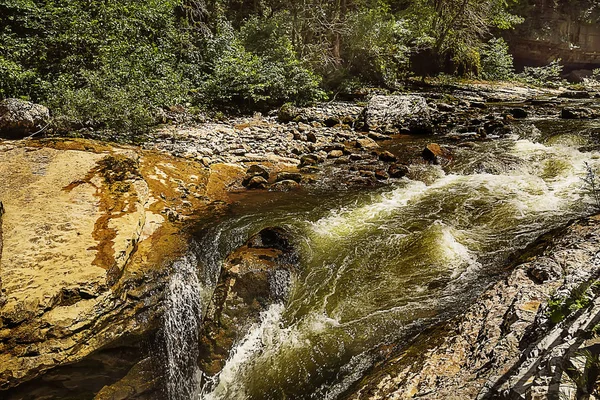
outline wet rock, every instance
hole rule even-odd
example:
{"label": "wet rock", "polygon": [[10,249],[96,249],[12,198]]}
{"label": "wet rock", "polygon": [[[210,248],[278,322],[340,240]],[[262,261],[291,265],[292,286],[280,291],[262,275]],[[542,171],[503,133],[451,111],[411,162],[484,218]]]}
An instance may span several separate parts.
{"label": "wet rock", "polygon": [[524,109],[522,108],[514,108],[510,110],[510,116],[511,114],[514,118],[521,119],[527,118],[529,113]]}
{"label": "wet rock", "polygon": [[395,162],[397,159],[397,157],[392,153],[388,151],[383,151],[385,152],[381,152],[378,157],[380,161],[389,162]]}
{"label": "wet rock", "polygon": [[365,121],[367,126],[372,130],[380,130],[387,126],[392,126],[398,130],[403,127],[409,129],[411,133],[429,133],[433,131],[433,126],[429,107],[424,97],[415,95],[398,95],[394,96],[374,96],[369,102],[365,112]]}
{"label": "wet rock", "polygon": [[298,182],[294,180],[281,180],[271,185],[270,190],[277,191],[285,192],[294,190],[299,188],[299,186],[300,186]]}
{"label": "wet rock", "polygon": [[378,169],[374,171],[375,177],[378,180],[385,180],[389,179],[390,176],[389,175],[385,170],[381,169]]}
{"label": "wet rock", "polygon": [[298,267],[298,255],[292,240],[290,232],[282,228],[267,228],[250,238],[245,245],[230,254],[225,261],[217,286],[207,312],[200,341],[200,363],[203,372],[210,376],[215,375],[222,369],[237,341],[243,338],[252,326],[260,321],[260,314],[268,309],[272,304],[285,301],[288,297],[292,277]]}
{"label": "wet rock", "polygon": [[276,177],[276,182],[278,182],[286,180],[291,180],[299,183],[302,179],[302,174],[298,173],[288,172],[283,171],[285,172],[279,172]]}
{"label": "wet rock", "polygon": [[401,178],[407,175],[409,171],[408,167],[406,165],[400,164],[392,164],[388,169],[388,173],[390,177],[395,178]]}
{"label": "wet rock", "polygon": [[13,139],[20,138],[30,135],[44,128],[50,122],[50,114],[48,108],[41,105],[17,99],[10,98],[0,101],[0,137]]}
{"label": "wet rock", "polygon": [[438,144],[434,143],[429,143],[426,147],[422,152],[422,156],[425,160],[436,164],[439,163],[440,158],[444,156],[444,153],[442,149]]}
{"label": "wet rock", "polygon": [[566,119],[590,119],[596,117],[592,109],[583,107],[564,107],[561,112],[561,118]]}
{"label": "wet rock", "polygon": [[265,189],[268,184],[267,180],[261,176],[253,176],[248,180],[244,186],[248,188],[249,189]]}

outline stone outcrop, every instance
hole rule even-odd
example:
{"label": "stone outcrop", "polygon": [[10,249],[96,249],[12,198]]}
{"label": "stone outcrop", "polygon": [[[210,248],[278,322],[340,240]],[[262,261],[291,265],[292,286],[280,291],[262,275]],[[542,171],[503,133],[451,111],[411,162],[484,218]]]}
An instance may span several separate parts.
{"label": "stone outcrop", "polygon": [[515,31],[507,33],[511,53],[514,55],[515,63],[518,67],[527,66],[539,66],[546,65],[552,61],[560,58],[567,71],[586,70],[600,67],[600,26],[597,22],[599,17],[597,6],[594,2],[585,0],[579,2],[565,1],[529,0],[523,4],[521,13],[525,18],[525,22],[516,27]]}
{"label": "stone outcrop", "polygon": [[50,122],[50,114],[48,108],[41,105],[17,99],[10,98],[0,101],[0,138],[20,138],[27,135],[30,135],[44,128]]}
{"label": "stone outcrop", "polygon": [[187,251],[189,241],[183,228],[185,222],[197,218],[210,207],[211,213],[218,212],[219,204],[229,201],[227,187],[233,182],[240,182],[244,172],[242,167],[215,164],[209,169],[198,163],[132,147],[111,146],[84,140],[47,140],[43,141],[0,142],[0,195],[6,212],[2,215],[2,257],[0,267],[2,294],[0,306],[0,397],[4,399],[36,398],[42,394],[56,398],[87,398],[122,378],[142,359],[152,352],[147,347],[160,323],[163,291],[171,263]]}
{"label": "stone outcrop", "polygon": [[426,343],[419,343],[404,350],[401,355],[381,363],[370,376],[358,384],[357,389],[348,399],[403,399],[416,398],[439,399],[538,399],[557,398],[576,399],[581,392],[581,383],[585,377],[592,386],[596,385],[597,374],[586,368],[586,350],[592,356],[599,354],[593,332],[600,321],[600,292],[595,283],[600,277],[600,259],[597,252],[600,247],[600,217],[596,216],[572,225],[559,232],[554,232],[544,237],[522,258],[528,261],[519,265],[505,278],[487,290],[465,314],[435,328]]}

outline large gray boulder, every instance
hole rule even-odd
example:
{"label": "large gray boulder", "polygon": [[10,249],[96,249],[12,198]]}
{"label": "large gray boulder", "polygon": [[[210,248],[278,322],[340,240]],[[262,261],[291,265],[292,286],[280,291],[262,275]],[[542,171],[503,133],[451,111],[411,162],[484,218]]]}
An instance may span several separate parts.
{"label": "large gray boulder", "polygon": [[365,112],[365,121],[368,128],[372,130],[407,130],[413,133],[428,133],[432,132],[433,125],[431,121],[431,116],[429,107],[424,97],[415,95],[401,95],[387,96],[379,95],[371,98]]}
{"label": "large gray boulder", "polygon": [[12,139],[21,138],[34,133],[38,131],[47,125],[50,119],[50,114],[47,107],[18,99],[11,98],[0,101],[0,138],[8,138]]}

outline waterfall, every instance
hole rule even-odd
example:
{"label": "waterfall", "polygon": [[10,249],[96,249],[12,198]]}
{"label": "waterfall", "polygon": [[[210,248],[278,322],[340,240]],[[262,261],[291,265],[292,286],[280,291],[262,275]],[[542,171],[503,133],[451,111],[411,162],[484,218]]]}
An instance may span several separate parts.
{"label": "waterfall", "polygon": [[198,338],[202,315],[201,286],[198,276],[198,261],[196,255],[191,252],[174,263],[172,276],[167,289],[165,299],[164,329],[165,351],[166,392],[169,400],[189,400],[193,398],[199,384],[199,373],[197,365],[198,351]]}

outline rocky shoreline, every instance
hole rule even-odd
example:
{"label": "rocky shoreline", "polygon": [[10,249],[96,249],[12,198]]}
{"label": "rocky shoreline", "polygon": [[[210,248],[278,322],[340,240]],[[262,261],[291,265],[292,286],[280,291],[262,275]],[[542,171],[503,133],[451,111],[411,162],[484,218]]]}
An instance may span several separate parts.
{"label": "rocky shoreline", "polygon": [[[219,215],[232,201],[231,193],[249,190],[288,191],[306,189],[338,190],[386,185],[411,174],[408,165],[451,162],[453,148],[510,134],[523,118],[597,118],[596,93],[579,94],[565,91],[484,85],[450,87],[447,93],[428,92],[394,96],[374,96],[367,104],[331,103],[309,108],[284,107],[277,114],[194,125],[169,125],[152,132],[141,147],[105,143],[87,139],[53,138],[0,141],[0,197],[7,213],[0,215],[0,250],[0,378],[0,388],[10,400],[45,394],[58,398],[79,389],[79,395],[101,399],[130,398],[156,398],[159,384],[148,346],[159,332],[164,293],[173,262],[190,250],[187,228],[200,218]],[[544,314],[544,301],[560,279],[579,275],[551,270],[542,287],[528,276],[529,266],[515,268],[515,276],[502,284],[471,312],[467,325],[451,334],[442,351],[453,352],[466,343],[481,342],[474,332],[493,317],[502,320],[509,309],[516,315],[509,332],[518,342],[535,316]],[[453,383],[466,381],[464,375],[452,375],[445,386],[429,386],[434,371],[442,369],[444,357],[431,350],[431,359],[420,374],[399,368],[404,358],[399,357],[368,378],[355,398],[387,398],[393,393],[453,393]],[[409,154],[391,153],[389,145],[415,134],[427,139],[426,145]],[[477,360],[476,369],[497,359],[477,358],[474,349],[457,351],[468,360]],[[587,226],[564,236],[595,237],[595,218]],[[490,372],[461,393],[471,395],[494,375]],[[574,261],[589,260],[595,238]],[[490,332],[487,337],[500,343],[507,333]],[[246,272],[235,269],[226,274],[230,278]],[[532,309],[518,309],[521,299]],[[551,261],[564,266],[570,258]],[[458,361],[465,373],[474,370]],[[504,358],[514,363],[516,353]],[[530,289],[513,301],[520,290]],[[560,240],[550,248],[565,246]]]}

